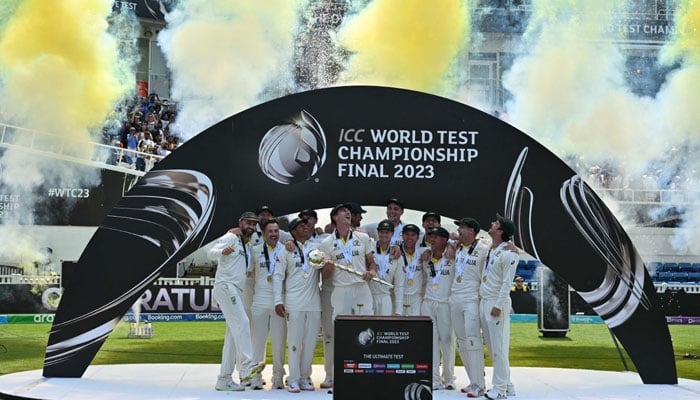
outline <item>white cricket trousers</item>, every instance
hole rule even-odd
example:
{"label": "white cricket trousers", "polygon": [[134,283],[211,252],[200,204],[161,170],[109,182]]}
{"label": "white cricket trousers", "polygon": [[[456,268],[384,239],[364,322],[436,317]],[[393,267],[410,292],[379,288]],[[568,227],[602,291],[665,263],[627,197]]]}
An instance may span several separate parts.
{"label": "white cricket trousers", "polygon": [[222,353],[222,360],[220,369],[219,378],[223,380],[231,378],[237,361],[239,368],[239,375],[246,376],[253,367],[255,365],[252,360],[252,350],[250,324],[244,308],[241,290],[231,283],[223,282],[216,282],[212,291],[214,298],[217,302],[224,316],[226,323],[226,331]]}
{"label": "white cricket trousers", "polygon": [[[431,316],[433,323],[433,342],[432,346],[433,354],[433,384],[440,383],[449,383],[455,380],[454,371],[455,356],[454,339],[449,304],[428,299],[424,299],[422,303],[422,315]],[[442,351],[442,380],[440,373],[440,354]]]}
{"label": "white cricket trousers", "polygon": [[256,364],[265,361],[265,356],[268,333],[269,332],[272,346],[273,370],[273,378],[277,377],[280,379],[284,376],[285,348],[287,328],[285,319],[276,314],[274,308],[264,307],[256,305],[252,305],[251,309],[252,319],[251,327],[253,355],[253,362]]}
{"label": "white cricket trousers", "polygon": [[312,366],[314,351],[316,345],[321,322],[321,313],[318,311],[289,311],[287,316],[288,342],[288,358],[289,372],[288,381],[291,383],[309,379],[312,372]]}
{"label": "white cricket trousers", "polygon": [[450,309],[452,318],[453,328],[456,336],[457,348],[463,363],[471,385],[477,385],[480,389],[485,389],[485,373],[484,350],[482,338],[479,305],[478,300],[470,301],[461,301],[457,298],[450,302]]}
{"label": "white cricket trousers", "polygon": [[490,315],[491,311],[495,304],[496,299],[481,299],[480,306],[481,323],[487,347],[492,360],[493,370],[492,384],[502,395],[506,396],[508,382],[510,382],[510,372],[508,356],[509,354],[510,318],[509,311],[511,307],[511,303],[510,298],[507,298],[499,317],[495,318]]}
{"label": "white cricket trousers", "polygon": [[325,380],[333,380],[333,334],[334,330],[333,319],[333,308],[331,302],[331,298],[333,291],[332,283],[322,287],[320,295],[321,299],[321,322],[323,334],[323,344],[324,362]]}

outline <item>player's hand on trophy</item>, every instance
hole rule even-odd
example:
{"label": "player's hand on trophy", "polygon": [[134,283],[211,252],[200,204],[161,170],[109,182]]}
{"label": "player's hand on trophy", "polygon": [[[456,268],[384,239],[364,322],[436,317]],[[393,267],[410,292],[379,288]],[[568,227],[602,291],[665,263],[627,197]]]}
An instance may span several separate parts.
{"label": "player's hand on trophy", "polygon": [[368,282],[372,280],[376,275],[376,274],[374,270],[369,270],[365,272],[364,271],[362,278],[364,280]]}
{"label": "player's hand on trophy", "polygon": [[323,278],[329,278],[331,277],[333,273],[335,268],[335,264],[330,259],[326,259],[328,260],[325,260],[324,265],[321,270],[321,275],[322,273]]}

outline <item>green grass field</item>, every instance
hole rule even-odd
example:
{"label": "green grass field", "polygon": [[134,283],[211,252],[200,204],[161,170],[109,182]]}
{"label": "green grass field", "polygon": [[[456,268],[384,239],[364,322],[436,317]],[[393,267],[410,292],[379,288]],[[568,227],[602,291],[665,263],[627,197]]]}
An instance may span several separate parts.
{"label": "green grass field", "polygon": [[[106,342],[92,364],[149,363],[219,363],[225,327],[223,322],[165,322],[153,324],[155,334],[152,339],[127,339],[128,324],[121,323]],[[543,338],[538,331],[536,323],[512,323],[510,359],[512,366],[547,367],[624,371],[624,367],[606,326],[602,324],[572,324],[570,332],[563,338]],[[43,360],[50,324],[9,324],[0,326],[0,374],[43,368]],[[700,380],[700,360],[691,356],[700,356],[700,326],[672,325],[670,329],[673,340],[679,377]],[[320,341],[316,348],[314,364],[323,364],[322,347]],[[629,368],[634,369],[633,363],[627,358]],[[268,364],[271,352],[268,348]],[[462,364],[457,356],[457,364]]]}

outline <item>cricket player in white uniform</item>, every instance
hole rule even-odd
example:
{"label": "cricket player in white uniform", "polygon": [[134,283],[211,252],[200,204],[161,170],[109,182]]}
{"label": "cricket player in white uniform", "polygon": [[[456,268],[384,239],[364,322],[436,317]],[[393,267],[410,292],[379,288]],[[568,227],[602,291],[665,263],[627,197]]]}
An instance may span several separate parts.
{"label": "cricket player in white uniform", "polygon": [[[510,291],[518,262],[518,254],[505,248],[515,231],[515,226],[512,221],[497,214],[496,220],[491,223],[488,233],[491,238],[492,242],[482,274],[482,282],[480,286],[480,313],[482,328],[493,366],[492,388],[484,394],[491,400],[506,399],[510,381],[510,372],[508,356],[510,329],[510,317],[509,313],[511,306]],[[510,390],[514,393],[514,389],[511,384]]]}
{"label": "cricket player in white uniform", "polygon": [[391,239],[391,246],[400,246],[402,242],[403,222],[402,224],[401,218],[404,213],[404,203],[400,200],[395,198],[391,198],[386,203],[386,213],[387,219],[393,223],[395,230],[393,235]]}
{"label": "cricket player in white uniform", "polygon": [[[450,236],[446,229],[441,227],[430,230],[427,234],[431,245],[432,259],[428,261],[423,261],[423,267],[427,269],[429,273],[427,278],[425,295],[423,301],[421,314],[432,318],[433,322],[433,390],[447,389],[453,391],[456,387],[454,372],[455,355],[454,336],[449,305],[449,300],[455,268],[455,258],[449,258],[444,254],[447,247],[447,242]],[[442,374],[440,374],[440,356],[442,352]]]}
{"label": "cricket player in white uniform", "polygon": [[250,254],[249,241],[257,222],[257,216],[251,212],[245,212],[240,217],[238,230],[242,236],[237,235],[230,231],[220,238],[209,250],[207,254],[211,260],[216,260],[218,264],[212,294],[223,314],[226,322],[226,330],[222,352],[222,360],[219,374],[215,386],[216,390],[231,391],[243,391],[245,387],[233,381],[232,376],[237,363],[241,381],[253,378],[261,372],[265,365],[261,363],[257,364],[253,362],[250,326],[249,320],[243,306],[242,297],[245,284],[247,266],[250,262]]}
{"label": "cricket player in white uniform", "polygon": [[319,271],[309,265],[308,258],[309,252],[317,247],[309,239],[311,232],[311,228],[306,219],[296,218],[290,222],[289,227],[294,243],[294,251],[285,249],[280,256],[279,264],[275,270],[273,278],[275,303],[275,310],[278,315],[287,320],[288,338],[289,392],[296,393],[303,391],[313,391],[314,387],[310,379],[312,368],[313,356],[321,321],[321,307],[319,287]]}
{"label": "cricket player in white uniform", "polygon": [[421,308],[425,291],[426,271],[421,262],[421,251],[417,247],[417,241],[421,230],[415,224],[406,224],[403,229],[402,236],[403,243],[401,248],[402,252],[401,257],[404,263],[404,273],[405,279],[404,289],[403,316],[416,316],[421,315]]}
{"label": "cricket player in white uniform", "polygon": [[402,257],[396,258],[392,258],[390,241],[394,233],[394,225],[388,220],[382,220],[377,226],[378,240],[376,244],[376,251],[374,255],[375,262],[377,266],[377,273],[379,278],[394,285],[393,289],[386,285],[373,281],[369,282],[370,290],[372,294],[374,310],[375,315],[403,315],[404,286],[405,278],[403,268],[403,261]]}
{"label": "cricket player in white uniform", "polygon": [[[333,291],[332,275],[324,276],[320,273],[321,277],[321,323],[324,360],[324,365],[325,379],[320,383],[320,388],[333,388],[333,382],[333,311],[330,299]],[[307,219],[309,227],[313,230],[309,241],[316,247],[320,247],[321,241],[329,234],[316,232],[315,228],[318,218],[316,211],[311,209],[306,209],[299,212],[298,218]]]}
{"label": "cricket player in white uniform", "polygon": [[320,384],[320,388],[333,388],[333,360],[334,356],[333,341],[334,334],[333,313],[333,308],[331,303],[331,299],[334,287],[332,274],[321,274],[321,322],[323,338],[324,369],[325,375],[324,381]]}
{"label": "cricket player in white uniform", "polygon": [[479,310],[479,290],[482,279],[482,273],[487,254],[490,246],[476,237],[480,230],[480,224],[473,218],[466,217],[454,222],[458,225],[459,243],[457,248],[455,272],[450,297],[450,309],[458,350],[469,380],[469,386],[460,390],[470,398],[482,397],[485,392],[484,361],[484,353]]}
{"label": "cricket player in white uniform", "polygon": [[[284,388],[283,378],[285,373],[284,367],[285,355],[286,331],[287,328],[285,318],[278,315],[275,311],[273,284],[273,274],[278,267],[280,255],[284,250],[284,245],[279,242],[279,224],[274,218],[265,221],[262,226],[264,239],[263,243],[253,248],[252,267],[249,272],[255,282],[254,293],[251,309],[252,319],[251,328],[253,352],[253,362],[264,362],[268,333],[271,339],[273,358],[272,388],[277,389]],[[256,390],[262,389],[262,377],[259,375],[251,380],[251,387]]]}
{"label": "cricket player in white uniform", "polygon": [[[434,228],[441,227],[441,217],[437,212],[429,211],[424,213],[422,217],[422,226],[425,232],[427,232]],[[419,236],[418,245],[419,248],[430,248],[430,245],[425,234],[423,233]]]}
{"label": "cricket player in white uniform", "polygon": [[[324,286],[328,277],[332,277],[333,287],[331,297],[331,304],[333,308],[332,318],[338,315],[348,315],[352,314],[365,315],[374,315],[373,300],[367,282],[376,276],[376,265],[373,258],[373,250],[369,236],[362,232],[352,232],[351,227],[351,213],[348,204],[338,204],[331,210],[330,215],[332,223],[335,228],[334,232],[322,240],[320,248],[327,258],[325,267],[322,273]],[[362,277],[334,268],[335,262],[362,273]],[[324,352],[325,362],[329,363],[332,371],[333,365],[333,358]],[[330,378],[326,370],[326,379],[323,383],[328,383],[332,386],[332,372]],[[332,349],[333,343],[332,336],[329,345]]]}
{"label": "cricket player in white uniform", "polygon": [[[339,204],[331,210],[331,219],[335,227],[334,233],[323,240],[320,248],[327,257],[326,263],[332,274],[334,287],[331,301],[333,308],[333,316],[354,314],[359,315],[374,315],[372,295],[369,289],[368,281],[376,276],[377,270],[373,255],[373,249],[370,238],[366,233],[351,230],[350,209],[346,204]],[[334,268],[336,263],[359,272],[361,276],[349,272]]]}

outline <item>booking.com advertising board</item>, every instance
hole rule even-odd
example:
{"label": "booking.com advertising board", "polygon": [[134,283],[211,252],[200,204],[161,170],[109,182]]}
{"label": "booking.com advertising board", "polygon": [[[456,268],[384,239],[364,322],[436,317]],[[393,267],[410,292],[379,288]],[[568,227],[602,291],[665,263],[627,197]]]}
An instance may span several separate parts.
{"label": "booking.com advertising board", "polygon": [[64,271],[64,293],[55,316],[46,352],[44,377],[80,377],[120,319],[165,269],[235,226],[242,212],[267,204],[281,216],[307,208],[328,208],[345,201],[356,201],[364,205],[383,206],[388,198],[401,198],[410,210],[436,210],[448,218],[474,217],[485,226],[500,212],[516,222],[515,244],[544,263],[571,285],[598,313],[622,343],[645,383],[677,383],[677,378],[669,331],[650,277],[631,240],[604,204],[572,169],[533,139],[497,118],[460,103],[420,92],[380,87],[337,87],[290,95],[249,109],[206,129],[157,164],[110,210],[84,251],[75,267]]}

